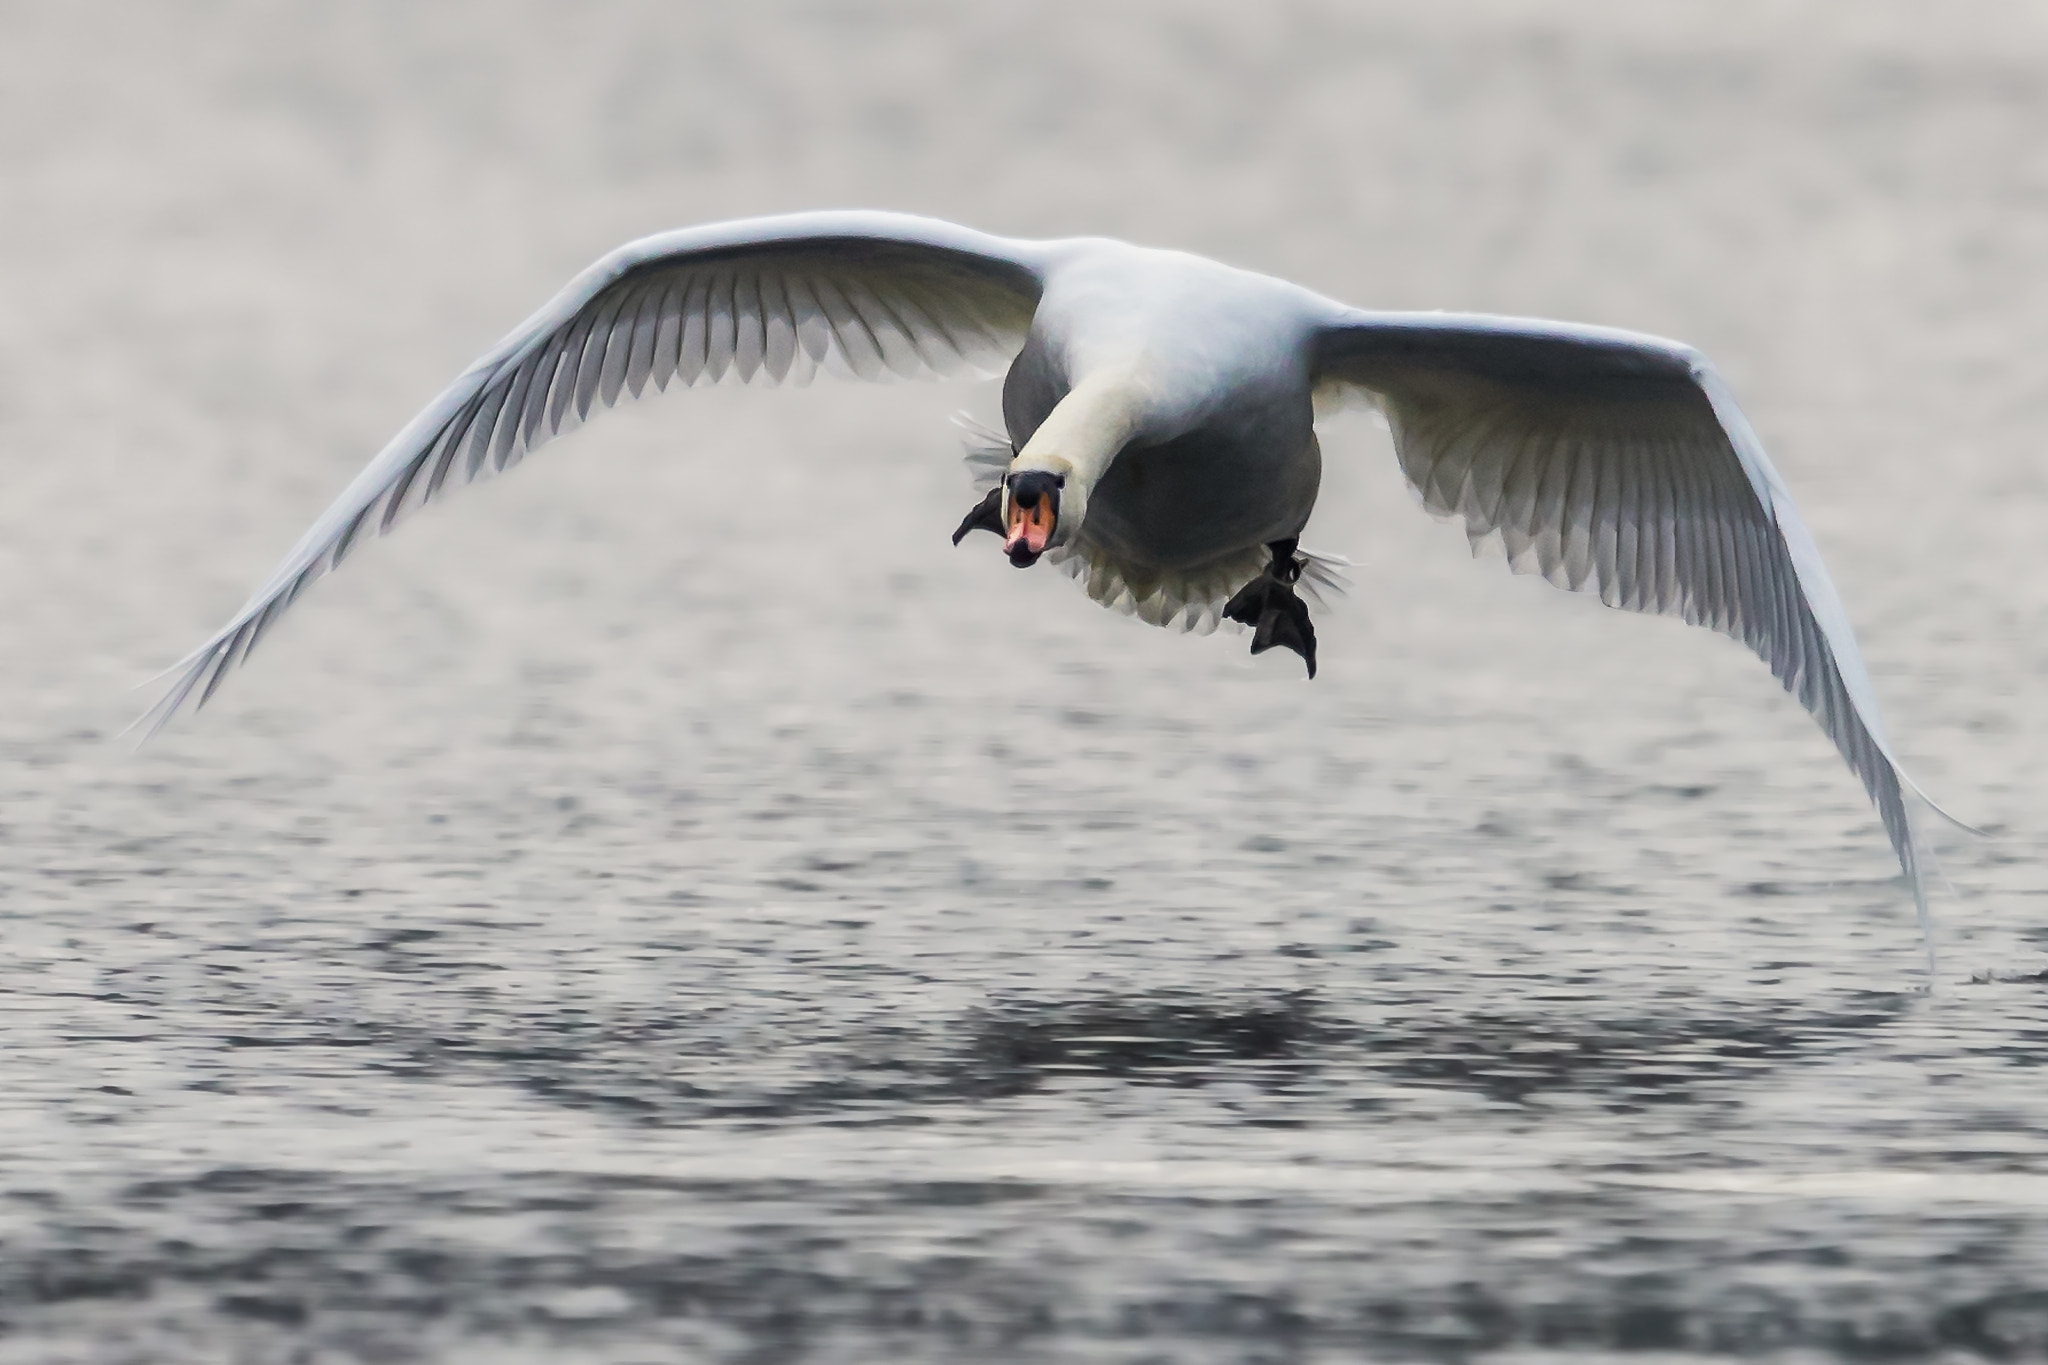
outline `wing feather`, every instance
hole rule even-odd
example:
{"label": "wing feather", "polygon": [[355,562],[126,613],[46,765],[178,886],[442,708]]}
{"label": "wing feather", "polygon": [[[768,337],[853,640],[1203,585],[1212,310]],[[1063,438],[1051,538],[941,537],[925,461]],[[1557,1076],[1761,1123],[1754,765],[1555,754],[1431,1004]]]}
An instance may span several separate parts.
{"label": "wing feather", "polygon": [[[1621,490],[1620,464],[1625,448],[1620,443],[1602,443],[1599,451],[1597,476],[1589,509],[1590,573],[1604,603],[1610,606],[1619,606],[1630,586],[1622,570],[1619,503]],[[1574,585],[1575,590],[1585,587],[1583,579]]]}
{"label": "wing feather", "polygon": [[1661,609],[1658,588],[1659,505],[1656,490],[1649,476],[1646,461],[1636,446],[1627,444],[1621,451],[1621,503],[1618,513],[1619,534],[1634,581],[1620,607],[1639,612],[1655,612]]}
{"label": "wing feather", "polygon": [[1674,527],[1681,539],[1680,586],[1686,603],[1685,618],[1689,623],[1719,629],[1716,612],[1719,595],[1707,523],[1712,511],[1697,472],[1674,441],[1659,441],[1674,499]]}
{"label": "wing feather", "polygon": [[143,720],[152,732],[194,696],[203,701],[311,581],[339,564],[374,519],[379,532],[453,483],[505,468],[625,396],[735,376],[743,382],[807,382],[820,368],[872,380],[992,369],[1015,356],[1036,308],[1051,248],[906,215],[853,212],[789,215],[684,229],[630,243],[597,262],[454,381],[389,443],[314,524],[238,613],[176,668],[177,677]]}
{"label": "wing feather", "polygon": [[1646,447],[1644,452],[1658,500],[1658,569],[1660,584],[1658,599],[1660,612],[1691,620],[1688,583],[1691,547],[1687,527],[1680,517],[1680,485],[1664,442],[1659,441]]}
{"label": "wing feather", "polygon": [[879,341],[839,280],[821,276],[816,282],[819,298],[826,310],[838,352],[853,375],[864,380],[877,381],[889,376],[889,371]]}
{"label": "wing feather", "polygon": [[550,434],[561,434],[572,403],[578,375],[583,364],[584,350],[597,318],[588,315],[578,317],[565,337],[551,380],[545,427]]}
{"label": "wing feather", "polygon": [[[524,369],[523,366],[496,381],[486,390],[483,403],[477,410],[468,434],[469,464],[473,469],[489,457],[501,424],[509,430],[512,424],[504,415],[511,406],[512,394]],[[455,448],[452,442],[443,458],[444,464],[437,464],[436,473],[440,474],[445,465],[454,463]],[[425,496],[438,492],[443,480],[435,477],[429,481]]]}
{"label": "wing feather", "polygon": [[[1576,458],[1561,458],[1555,453],[1536,467],[1536,493],[1527,529],[1536,551],[1540,575],[1557,586],[1568,586],[1568,581],[1561,576],[1564,542],[1569,527],[1570,507],[1568,497],[1571,479],[1584,460]],[[1573,439],[1569,432],[1559,432],[1552,440],[1560,451]]]}
{"label": "wing feather", "polygon": [[929,290],[918,284],[897,291],[898,313],[907,312],[914,316],[923,343],[920,348],[934,366],[947,372],[973,364],[977,355],[984,347],[976,341],[971,309],[961,310],[957,316],[949,320],[940,300],[934,298]]}
{"label": "wing feather", "polygon": [[795,318],[795,329],[800,348],[813,370],[822,365],[833,349],[834,335],[832,325],[807,275],[792,272],[785,281]]}
{"label": "wing feather", "polygon": [[[517,368],[491,447],[488,451],[480,449],[473,453],[471,466],[468,472],[471,478],[486,457],[501,465],[514,444],[518,441],[534,379],[540,368],[540,357],[535,356],[521,363]],[[431,498],[439,493],[446,471],[443,467],[429,487],[427,496]]]}
{"label": "wing feather", "polygon": [[928,367],[918,350],[913,329],[902,321],[886,303],[866,286],[866,282],[856,278],[847,282],[844,292],[880,355],[882,364],[898,378],[912,378]]}
{"label": "wing feather", "polygon": [[[641,397],[647,381],[652,374],[662,303],[667,291],[667,282],[656,280],[642,291],[634,318],[631,343],[624,374],[625,388],[634,399]],[[606,399],[608,404],[617,400],[615,392]]]}
{"label": "wing feather", "polygon": [[785,289],[779,275],[765,272],[759,279],[763,332],[763,365],[770,382],[779,384],[788,377],[795,354],[795,332]]}
{"label": "wing feather", "polygon": [[1714,511],[1709,490],[1699,468],[1685,457],[1682,445],[1667,441],[1667,463],[1683,513],[1678,520],[1686,538],[1689,560],[1686,582],[1693,602],[1688,621],[1717,630],[1725,628],[1719,612],[1723,596],[1718,579],[1719,569],[1712,529]]}
{"label": "wing feather", "polygon": [[737,327],[734,313],[737,282],[732,272],[721,271],[714,275],[707,301],[708,323],[704,376],[714,383],[721,381],[732,366],[734,356]]}
{"label": "wing feather", "polygon": [[573,389],[575,415],[579,422],[587,420],[604,378],[605,363],[614,335],[614,328],[623,306],[635,291],[629,287],[609,293],[601,303],[584,337]]}
{"label": "wing feather", "polygon": [[592,407],[612,407],[623,390],[630,359],[640,303],[645,287],[622,292],[614,316],[598,329],[592,340],[590,351],[596,358],[596,380],[587,399],[579,385],[579,414],[587,420]]}
{"label": "wing feather", "polygon": [[742,271],[735,275],[733,292],[734,352],[733,364],[735,372],[742,383],[750,382],[759,371],[765,354],[765,342],[758,277],[752,271]]}
{"label": "wing feather", "polygon": [[710,293],[713,281],[707,271],[690,280],[688,295],[683,304],[684,325],[680,345],[677,379],[685,387],[693,387],[705,372],[708,364],[711,317]]}
{"label": "wing feather", "polygon": [[[549,407],[549,397],[567,338],[559,333],[548,338],[539,354],[532,359],[534,372],[522,418],[519,445],[532,446],[544,438],[540,435]],[[502,468],[508,452],[502,451],[494,455],[496,467]],[[473,469],[467,472],[473,479],[478,471]]]}

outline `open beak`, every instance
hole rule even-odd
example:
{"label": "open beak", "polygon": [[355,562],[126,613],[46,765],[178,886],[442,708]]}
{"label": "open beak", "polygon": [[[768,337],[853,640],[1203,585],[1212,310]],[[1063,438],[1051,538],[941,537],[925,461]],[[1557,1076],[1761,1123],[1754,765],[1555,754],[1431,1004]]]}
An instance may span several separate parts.
{"label": "open beak", "polygon": [[1060,476],[1038,471],[1028,471],[1011,477],[1008,481],[1005,539],[1005,550],[1012,564],[1018,567],[1029,567],[1046,551],[1057,528]]}

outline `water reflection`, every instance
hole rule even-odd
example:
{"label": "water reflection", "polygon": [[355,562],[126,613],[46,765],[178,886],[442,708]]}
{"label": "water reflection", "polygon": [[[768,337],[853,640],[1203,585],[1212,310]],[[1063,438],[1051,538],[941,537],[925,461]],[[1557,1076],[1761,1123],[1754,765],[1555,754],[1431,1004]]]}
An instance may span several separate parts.
{"label": "water reflection", "polygon": [[1030,1090],[1050,1076],[1079,1073],[1152,1083],[1198,1084],[1224,1073],[1241,1078],[1292,1076],[1331,1038],[1312,994],[1294,993],[1272,998],[1206,998],[1187,992],[1163,992],[1154,996],[1101,997],[1071,1001],[1009,1000],[990,1005],[962,1022],[961,1034],[968,1040],[957,1063],[964,1093],[1010,1094]]}

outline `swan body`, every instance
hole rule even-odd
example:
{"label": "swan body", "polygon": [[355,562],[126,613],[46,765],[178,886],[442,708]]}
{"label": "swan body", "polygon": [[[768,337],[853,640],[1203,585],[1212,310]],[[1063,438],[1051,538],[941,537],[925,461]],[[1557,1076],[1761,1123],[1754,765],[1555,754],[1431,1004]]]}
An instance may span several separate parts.
{"label": "swan body", "polygon": [[1065,266],[1054,270],[1027,339],[1004,384],[1003,418],[1019,450],[1016,469],[1078,469],[1085,510],[1061,518],[1102,557],[1123,570],[1195,572],[1215,560],[1298,534],[1314,505],[1321,471],[1311,403],[1313,379],[1306,345],[1317,299],[1282,283],[1188,255],[1091,240],[1073,248]]}
{"label": "swan body", "polygon": [[1725,383],[1701,354],[1679,343],[1612,329],[1493,316],[1359,311],[1291,284],[1195,256],[1100,239],[1020,241],[899,213],[833,211],[683,228],[627,244],[595,263],[443,390],[341,493],[237,614],[187,658],[145,722],[158,728],[189,700],[202,705],[284,609],[360,540],[450,486],[502,469],[604,406],[676,383],[807,382],[820,370],[865,379],[1002,373],[1004,426],[976,456],[991,485],[954,540],[978,526],[997,532],[1020,567],[1049,555],[1101,601],[1155,624],[1207,631],[1225,617],[1256,625],[1253,650],[1282,643],[1314,666],[1314,635],[1293,586],[1329,585],[1333,562],[1297,549],[1322,473],[1314,419],[1319,400],[1361,398],[1385,413],[1405,477],[1431,513],[1460,520],[1474,545],[1498,537],[1512,567],[1629,610],[1677,615],[1748,643],[1820,724],[1871,795],[1927,926],[1923,866],[1907,798],[1920,796],[1894,757],[1847,614],[1786,488]]}

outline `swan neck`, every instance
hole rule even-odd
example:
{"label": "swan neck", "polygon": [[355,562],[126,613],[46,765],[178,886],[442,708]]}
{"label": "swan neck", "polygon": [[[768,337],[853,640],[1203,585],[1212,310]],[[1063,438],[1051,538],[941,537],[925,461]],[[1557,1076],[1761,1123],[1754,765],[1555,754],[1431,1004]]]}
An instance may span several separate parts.
{"label": "swan neck", "polygon": [[1142,390],[1128,372],[1121,371],[1091,375],[1075,384],[1032,435],[1013,462],[1012,470],[1046,469],[1091,488],[1139,429]]}

